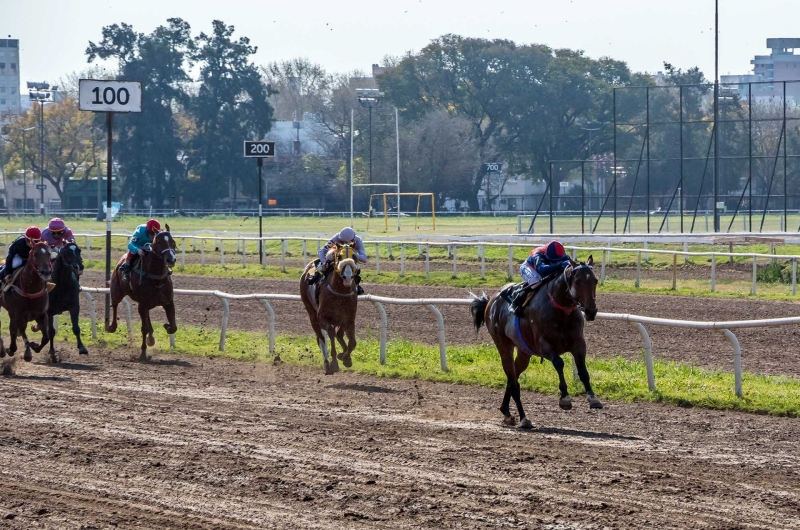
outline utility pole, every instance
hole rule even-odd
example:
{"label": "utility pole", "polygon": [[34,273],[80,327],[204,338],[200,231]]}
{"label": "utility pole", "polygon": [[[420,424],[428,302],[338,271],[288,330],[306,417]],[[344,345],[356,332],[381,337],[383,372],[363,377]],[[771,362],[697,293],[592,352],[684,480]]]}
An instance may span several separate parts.
{"label": "utility pole", "polygon": [[719,115],[719,17],[719,0],[715,0],[715,66],[714,89],[714,176],[713,185],[714,196],[713,200],[714,216],[714,232],[720,232],[720,215],[718,206],[719,194],[719,136],[720,136],[718,127]]}

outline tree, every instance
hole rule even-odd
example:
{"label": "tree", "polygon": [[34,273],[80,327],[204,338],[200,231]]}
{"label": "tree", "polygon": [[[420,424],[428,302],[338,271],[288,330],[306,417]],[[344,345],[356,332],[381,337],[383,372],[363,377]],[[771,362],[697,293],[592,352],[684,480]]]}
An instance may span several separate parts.
{"label": "tree", "polygon": [[214,198],[225,195],[225,185],[235,189],[237,180],[241,180],[245,189],[251,192],[257,189],[258,183],[252,166],[242,156],[243,141],[247,139],[261,139],[270,129],[274,110],[267,100],[274,90],[262,83],[258,70],[250,61],[257,50],[245,36],[233,40],[234,27],[225,25],[222,21],[214,20],[212,34],[201,33],[195,40],[193,58],[200,66],[200,84],[197,95],[192,100],[192,110],[197,124],[197,134],[192,143],[195,154],[195,168],[199,177],[197,196],[209,207]]}
{"label": "tree", "polygon": [[150,34],[136,33],[129,24],[105,26],[102,31],[103,39],[97,44],[90,42],[86,52],[90,63],[98,59],[117,59],[119,72],[118,79],[141,82],[143,87],[142,112],[118,116],[115,120],[115,129],[121,140],[114,149],[115,157],[119,162],[123,179],[122,193],[131,198],[135,207],[143,207],[147,201],[152,206],[164,206],[182,192],[187,179],[186,166],[180,158],[187,148],[176,128],[175,112],[190,102],[185,88],[190,79],[186,69],[190,61],[193,48],[189,24],[178,18],[170,18],[166,26],[159,26]]}
{"label": "tree", "polygon": [[[61,101],[47,105],[44,109],[44,164],[42,164],[38,139],[40,128],[40,117],[38,104],[34,106],[11,123],[8,128],[8,141],[5,149],[6,165],[3,171],[4,175],[16,175],[22,171],[23,162],[32,173],[40,175],[56,189],[63,204],[67,204],[67,192],[70,185],[89,178],[101,170],[101,162],[103,154],[102,133],[94,126],[92,116],[88,113],[80,111],[76,101],[69,97]],[[23,129],[35,128],[27,133],[23,152]]]}
{"label": "tree", "polygon": [[289,60],[270,63],[260,69],[265,81],[275,92],[270,96],[270,101],[274,108],[274,118],[280,120],[302,120],[305,113],[314,113],[322,107],[329,91],[329,83],[331,79],[325,71],[323,67],[304,58],[297,58]]}

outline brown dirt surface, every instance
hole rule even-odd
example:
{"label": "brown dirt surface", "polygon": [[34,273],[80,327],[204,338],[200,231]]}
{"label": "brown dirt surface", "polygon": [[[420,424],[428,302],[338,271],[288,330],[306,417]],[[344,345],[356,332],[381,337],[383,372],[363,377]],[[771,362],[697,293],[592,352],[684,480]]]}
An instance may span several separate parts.
{"label": "brown dirt surface", "polygon": [[[601,293],[596,303],[601,312],[634,314],[655,317],[701,321],[742,320],[799,316],[800,304],[791,302],[727,298]],[[720,332],[648,325],[655,358],[690,362],[702,367],[733,372],[733,357],[731,345]],[[743,367],[747,372],[800,376],[800,358],[797,347],[800,336],[800,326],[735,329],[743,351]],[[586,325],[586,335],[590,356],[641,359],[641,340],[637,331],[628,323],[598,320]],[[177,274],[173,276],[176,288],[218,290],[231,293],[299,293],[299,281],[206,277]],[[432,344],[439,341],[434,316],[424,307],[386,304],[390,337],[401,337]],[[219,328],[221,320],[221,306],[217,299],[179,295],[176,300],[178,324]],[[475,334],[468,306],[440,306],[445,322],[447,344],[475,344],[492,342],[484,328]],[[365,284],[368,293],[397,298],[465,298],[468,292],[461,288]],[[308,317],[300,302],[278,302],[273,303],[276,315],[276,332],[283,334],[312,334]],[[267,332],[267,321],[265,309],[253,301],[232,301],[229,326],[233,329]],[[376,336],[380,325],[378,311],[369,303],[361,303],[358,315],[359,336]],[[86,271],[83,285],[102,286],[102,275],[95,271]],[[154,324],[164,319],[162,310],[156,309]],[[98,314],[102,315],[102,297],[98,298]],[[134,310],[134,325],[138,327],[138,316]]]}
{"label": "brown dirt surface", "polygon": [[500,390],[408,380],[377,379],[346,372],[326,377],[315,369],[160,354],[157,362],[142,364],[128,361],[130,353],[93,350],[88,358],[58,366],[18,362],[16,376],[0,379],[0,405],[4,419],[0,441],[6,453],[0,484],[0,527],[20,529],[107,528],[151,529],[432,528],[667,529],[800,528],[800,423],[795,419],[646,404],[608,403],[603,411],[590,411],[584,402],[568,413],[559,410],[555,395],[522,394],[535,429],[527,432],[499,425]]}

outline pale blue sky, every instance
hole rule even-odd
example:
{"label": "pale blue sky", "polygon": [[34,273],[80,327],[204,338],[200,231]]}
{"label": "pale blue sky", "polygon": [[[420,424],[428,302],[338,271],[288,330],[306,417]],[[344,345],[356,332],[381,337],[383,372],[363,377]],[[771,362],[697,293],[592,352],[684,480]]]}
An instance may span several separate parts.
{"label": "pale blue sky", "polygon": [[[683,68],[699,65],[710,79],[713,75],[714,0],[406,0],[402,2],[335,0],[244,1],[172,0],[99,1],[95,0],[0,0],[0,35],[21,39],[21,79],[54,81],[65,74],[86,68],[84,51],[89,40],[99,40],[102,26],[124,21],[132,24],[137,31],[148,32],[171,16],[187,19],[195,33],[209,30],[211,20],[217,18],[235,26],[238,35],[247,35],[259,49],[254,61],[258,64],[300,56],[306,57],[332,71],[366,70],[386,54],[395,55],[422,48],[432,39],[449,32],[474,37],[497,38],[585,50],[592,58],[607,55],[628,62],[633,69],[656,72],[665,60]],[[753,54],[764,54],[767,37],[800,37],[800,0],[720,0],[720,73],[747,73]]]}

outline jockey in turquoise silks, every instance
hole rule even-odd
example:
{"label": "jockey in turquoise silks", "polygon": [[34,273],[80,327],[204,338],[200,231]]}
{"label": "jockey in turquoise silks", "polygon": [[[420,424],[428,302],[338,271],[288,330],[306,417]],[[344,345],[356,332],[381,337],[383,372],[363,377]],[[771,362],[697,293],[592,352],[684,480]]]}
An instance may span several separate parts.
{"label": "jockey in turquoise silks", "polygon": [[129,274],[133,258],[137,255],[144,257],[147,251],[145,246],[152,244],[154,238],[161,230],[161,226],[158,220],[154,219],[150,219],[146,224],[139,225],[134,232],[128,244],[128,252],[124,263],[121,268],[123,274],[122,281],[129,281]]}

